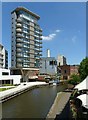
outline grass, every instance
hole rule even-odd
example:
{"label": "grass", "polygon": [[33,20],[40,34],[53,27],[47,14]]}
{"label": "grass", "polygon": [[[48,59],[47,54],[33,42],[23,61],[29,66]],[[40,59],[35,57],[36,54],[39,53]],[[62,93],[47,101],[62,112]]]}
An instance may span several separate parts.
{"label": "grass", "polygon": [[3,91],[14,88],[16,87],[12,87],[10,88],[0,88],[0,92]]}
{"label": "grass", "polygon": [[12,84],[2,84],[2,86],[15,86]]}

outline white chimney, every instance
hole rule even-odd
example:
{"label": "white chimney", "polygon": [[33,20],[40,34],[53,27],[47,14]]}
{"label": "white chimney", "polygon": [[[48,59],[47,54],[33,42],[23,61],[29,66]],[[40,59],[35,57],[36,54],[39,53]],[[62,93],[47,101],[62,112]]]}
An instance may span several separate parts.
{"label": "white chimney", "polygon": [[47,57],[50,57],[50,51],[51,50],[47,49]]}

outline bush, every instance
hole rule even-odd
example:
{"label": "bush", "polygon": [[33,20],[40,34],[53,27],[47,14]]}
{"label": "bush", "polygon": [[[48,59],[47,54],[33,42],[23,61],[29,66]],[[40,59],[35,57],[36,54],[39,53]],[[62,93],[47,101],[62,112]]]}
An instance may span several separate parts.
{"label": "bush", "polygon": [[83,80],[88,76],[88,57],[86,57],[86,58],[82,60],[80,64],[79,68],[78,72],[79,70],[79,74],[82,81]]}
{"label": "bush", "polygon": [[72,74],[68,83],[74,85],[78,84],[80,81],[81,83],[79,75],[73,74],[73,76]]}

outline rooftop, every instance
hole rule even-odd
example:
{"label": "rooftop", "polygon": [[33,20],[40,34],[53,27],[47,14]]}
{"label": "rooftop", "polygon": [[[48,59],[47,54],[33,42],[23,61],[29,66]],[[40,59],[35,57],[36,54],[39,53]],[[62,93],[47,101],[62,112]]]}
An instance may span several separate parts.
{"label": "rooftop", "polygon": [[32,15],[38,19],[40,19],[40,16],[36,14],[31,11],[30,12],[27,8],[20,6],[18,7],[10,13],[12,14],[13,12],[17,12],[21,10],[22,10],[26,12],[27,12],[27,13]]}

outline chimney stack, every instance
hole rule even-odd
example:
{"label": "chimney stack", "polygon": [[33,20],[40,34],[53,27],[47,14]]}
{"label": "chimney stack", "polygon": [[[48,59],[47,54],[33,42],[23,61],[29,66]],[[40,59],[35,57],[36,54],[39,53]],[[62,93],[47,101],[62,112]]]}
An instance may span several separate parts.
{"label": "chimney stack", "polygon": [[51,50],[47,49],[47,57],[50,57],[50,51]]}

